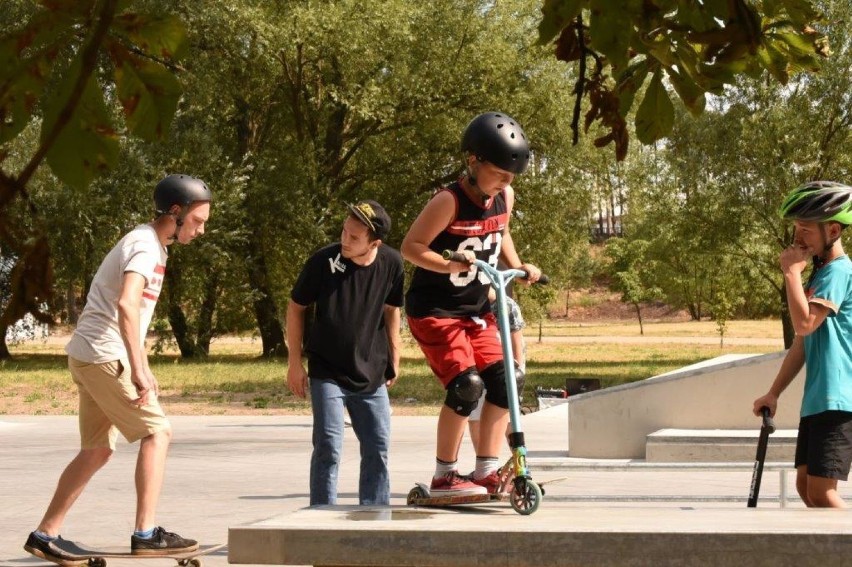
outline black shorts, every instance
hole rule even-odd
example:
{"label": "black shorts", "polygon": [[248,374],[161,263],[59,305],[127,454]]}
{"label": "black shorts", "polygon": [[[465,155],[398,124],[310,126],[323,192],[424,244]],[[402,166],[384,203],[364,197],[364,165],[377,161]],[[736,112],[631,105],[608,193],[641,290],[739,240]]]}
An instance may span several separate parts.
{"label": "black shorts", "polygon": [[852,412],[838,411],[827,411],[801,418],[799,426],[795,458],[795,466],[807,465],[807,474],[813,476],[846,481],[852,462]]}

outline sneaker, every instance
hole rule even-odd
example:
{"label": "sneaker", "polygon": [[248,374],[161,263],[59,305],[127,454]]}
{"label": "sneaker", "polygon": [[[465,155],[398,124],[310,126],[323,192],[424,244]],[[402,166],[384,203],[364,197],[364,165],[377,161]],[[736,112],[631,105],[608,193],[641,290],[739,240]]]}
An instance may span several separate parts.
{"label": "sneaker", "polygon": [[166,555],[183,552],[193,551],[198,549],[198,543],[194,540],[184,538],[172,532],[167,532],[163,527],[155,527],[153,535],[149,538],[142,538],[135,535],[131,535],[131,553],[141,555]]}
{"label": "sneaker", "polygon": [[437,477],[433,477],[431,484],[430,491],[431,496],[460,496],[483,495],[488,493],[485,488],[474,483],[464,476],[459,475],[457,471],[452,471],[444,476]]}
{"label": "sneaker", "polygon": [[487,493],[494,494],[498,492],[500,487],[500,476],[498,471],[493,471],[489,474],[481,479],[472,478],[473,483],[486,489]]}
{"label": "sneaker", "polygon": [[[35,534],[35,532],[31,532],[23,548],[30,554],[55,563],[63,564],[63,557],[60,556],[49,547],[49,542],[42,539]],[[57,540],[62,540],[61,536],[57,536]]]}

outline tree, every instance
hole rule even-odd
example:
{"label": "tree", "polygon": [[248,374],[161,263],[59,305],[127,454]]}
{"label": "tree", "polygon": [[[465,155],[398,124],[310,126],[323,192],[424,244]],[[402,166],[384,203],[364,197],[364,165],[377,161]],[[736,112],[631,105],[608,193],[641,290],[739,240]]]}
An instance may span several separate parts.
{"label": "tree", "polygon": [[641,305],[646,302],[658,299],[662,296],[661,290],[653,284],[656,273],[655,264],[648,259],[647,252],[649,245],[647,241],[635,239],[612,239],[607,244],[605,253],[611,261],[611,271],[614,277],[613,282],[613,288],[622,293],[622,300],[631,304],[635,309],[640,328],[640,335],[644,335],[644,329],[641,311]]}
{"label": "tree", "polygon": [[[820,70],[820,60],[830,54],[826,37],[815,29],[823,18],[810,0],[766,0],[757,5],[750,0],[711,0],[700,2],[673,0],[544,0],[538,40],[543,44],[555,43],[556,59],[578,63],[579,70],[574,89],[573,140],[577,144],[582,100],[587,94],[590,105],[584,119],[586,131],[593,122],[599,122],[607,132],[595,139],[595,145],[601,147],[614,142],[617,160],[626,158],[629,137],[626,119],[642,86],[648,84],[635,116],[636,135],[643,144],[650,144],[672,133],[674,110],[667,83],[690,112],[697,116],[704,110],[707,94],[722,95],[726,85],[734,84],[741,75],[758,81],[765,69],[781,84],[786,84],[793,73]],[[593,62],[591,75],[587,76],[587,59]]]}
{"label": "tree", "polygon": [[[0,242],[18,257],[13,271],[11,295],[0,318],[0,328],[4,328],[29,312],[44,322],[50,319],[41,306],[52,298],[53,277],[47,231],[27,188],[44,162],[57,178],[72,187],[85,188],[95,176],[115,165],[119,152],[119,142],[124,132],[148,140],[159,140],[167,129],[180,94],[179,84],[169,68],[179,55],[185,33],[181,22],[166,14],[149,15],[133,11],[119,11],[119,0],[95,0],[60,2],[43,0],[37,8],[13,1],[6,14],[25,18],[21,27],[4,20],[0,28]],[[31,146],[18,139],[31,126],[39,130],[38,143]],[[116,126],[115,109],[122,110],[121,127]],[[108,80],[112,88],[106,93],[99,81]],[[16,199],[24,202],[24,209],[13,209]]]}

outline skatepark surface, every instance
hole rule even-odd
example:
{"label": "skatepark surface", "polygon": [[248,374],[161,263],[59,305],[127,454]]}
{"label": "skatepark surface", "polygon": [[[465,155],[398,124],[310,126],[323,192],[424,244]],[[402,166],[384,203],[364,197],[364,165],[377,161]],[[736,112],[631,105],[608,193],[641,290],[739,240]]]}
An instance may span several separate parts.
{"label": "skatepark surface", "polygon": [[[484,548],[478,536],[489,531],[506,546],[513,542],[499,534],[513,530],[537,534],[558,532],[560,526],[571,526],[572,534],[585,540],[584,547],[609,544],[596,541],[596,534],[611,532],[644,537],[651,533],[675,533],[749,535],[766,540],[765,548],[801,535],[828,554],[817,559],[825,564],[841,546],[852,552],[852,515],[845,511],[807,511],[797,499],[784,508],[778,505],[779,474],[765,472],[758,509],[745,508],[752,471],[676,470],[535,470],[536,459],[568,458],[567,406],[562,405],[523,417],[532,476],[538,483],[551,480],[539,510],[528,518],[517,514],[506,504],[463,511],[406,509],[406,495],[415,482],[426,482],[433,469],[436,417],[393,416],[390,459],[392,508],[383,510],[357,508],[358,444],[352,429],[346,431],[339,485],[339,506],[308,509],[308,478],[311,447],[311,416],[266,416],[172,417],[174,434],[157,521],[167,529],[207,544],[228,543],[229,528],[248,527],[302,526],[309,535],[324,530],[362,530],[365,543],[383,530],[435,531],[437,523],[460,534],[477,534],[476,550]],[[63,468],[77,452],[79,446],[76,416],[0,416],[0,565],[22,567],[53,564],[27,554],[22,547],[29,532],[37,526]],[[133,479],[137,446],[120,441],[114,456],[92,481],[66,519],[62,537],[92,545],[127,545],[133,527],[135,503]],[[466,439],[459,460],[462,473],[473,468],[474,455]],[[547,564],[608,564],[589,554]],[[227,551],[203,557],[205,567],[228,566]],[[645,564],[635,551],[625,547],[622,565]],[[138,560],[109,560],[111,567],[139,566]],[[852,565],[852,553],[844,553],[833,565]],[[151,565],[174,565],[167,559],[150,559]],[[527,549],[537,538],[516,541]],[[525,564],[504,553],[508,564]],[[842,495],[851,497],[846,483],[842,483]],[[736,557],[743,547],[732,549],[729,557]],[[793,564],[778,557],[774,565]],[[358,565],[372,564],[362,556]],[[327,538],[327,546],[335,545],[334,537]]]}

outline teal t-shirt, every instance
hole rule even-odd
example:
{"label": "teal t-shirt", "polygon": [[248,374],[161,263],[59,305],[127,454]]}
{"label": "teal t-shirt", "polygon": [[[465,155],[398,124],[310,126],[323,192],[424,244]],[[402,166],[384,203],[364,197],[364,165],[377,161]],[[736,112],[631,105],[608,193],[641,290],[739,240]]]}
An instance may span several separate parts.
{"label": "teal t-shirt", "polygon": [[821,304],[829,309],[829,314],[817,330],[804,338],[806,377],[801,412],[802,417],[831,410],[852,411],[852,261],[845,255],[833,260],[819,269],[812,279],[806,293],[809,302]]}

